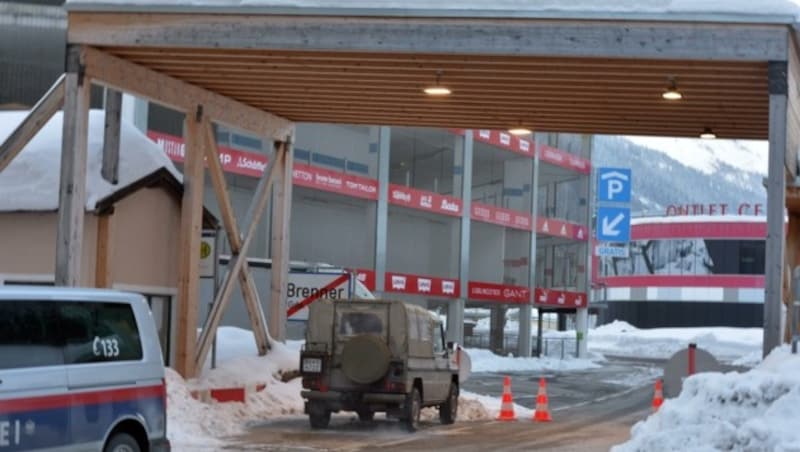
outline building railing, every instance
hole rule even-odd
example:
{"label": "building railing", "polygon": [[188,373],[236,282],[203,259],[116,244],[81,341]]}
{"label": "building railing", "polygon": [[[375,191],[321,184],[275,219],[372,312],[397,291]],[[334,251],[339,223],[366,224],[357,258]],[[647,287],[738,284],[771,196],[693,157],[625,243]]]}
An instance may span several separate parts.
{"label": "building railing", "polygon": [[[577,357],[577,342],[575,338],[543,338],[542,343],[542,353],[538,355],[536,336],[533,336],[531,340],[532,348],[532,356],[537,356],[564,359],[568,357]],[[491,344],[491,339],[489,333],[479,333],[464,337],[464,346],[468,348],[473,348],[492,349]],[[491,350],[494,352],[505,356],[509,354],[518,355],[518,335],[514,334],[505,334],[503,338],[502,349]]]}

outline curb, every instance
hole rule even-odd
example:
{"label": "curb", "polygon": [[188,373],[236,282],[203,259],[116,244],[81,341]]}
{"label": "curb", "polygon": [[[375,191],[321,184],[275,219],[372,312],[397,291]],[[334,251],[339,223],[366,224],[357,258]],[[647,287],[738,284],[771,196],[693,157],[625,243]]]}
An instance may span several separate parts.
{"label": "curb", "polygon": [[264,391],[267,385],[263,384],[253,384],[242,387],[219,388],[191,390],[190,393],[193,399],[206,403],[210,403],[214,401],[221,403],[228,403],[232,402],[245,403],[248,395]]}

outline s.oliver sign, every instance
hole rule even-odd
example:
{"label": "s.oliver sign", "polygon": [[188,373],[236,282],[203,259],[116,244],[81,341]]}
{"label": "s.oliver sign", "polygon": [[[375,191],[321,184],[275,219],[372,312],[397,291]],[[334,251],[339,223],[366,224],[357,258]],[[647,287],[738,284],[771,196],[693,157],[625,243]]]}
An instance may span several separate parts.
{"label": "s.oliver sign", "polygon": [[[254,177],[260,177],[267,165],[267,157],[263,155],[251,152],[241,151],[221,146],[218,147],[219,159],[224,171],[232,173]],[[185,147],[184,140],[180,137],[175,136],[153,131],[148,131],[147,136],[162,148],[170,159],[176,162],[183,162],[185,157]]]}
{"label": "s.oliver sign", "polygon": [[419,190],[399,185],[389,184],[389,203],[405,207],[437,213],[452,216],[461,216],[463,208],[462,203],[460,199],[449,196]]}
{"label": "s.oliver sign", "polygon": [[585,293],[550,289],[536,288],[535,290],[534,303],[540,306],[548,306],[564,308],[577,308],[586,307],[587,303],[587,297]]}
{"label": "s.oliver sign", "polygon": [[[364,199],[374,200],[378,199],[378,184],[376,180],[317,167],[300,163],[293,163],[293,183],[296,185]],[[221,146],[217,148],[222,169],[226,172],[253,177],[260,177],[268,165],[268,158],[264,155],[252,152],[241,151]],[[154,131],[148,131],[147,136],[161,146],[170,159],[176,162],[183,162],[185,157],[185,146],[183,138]]]}

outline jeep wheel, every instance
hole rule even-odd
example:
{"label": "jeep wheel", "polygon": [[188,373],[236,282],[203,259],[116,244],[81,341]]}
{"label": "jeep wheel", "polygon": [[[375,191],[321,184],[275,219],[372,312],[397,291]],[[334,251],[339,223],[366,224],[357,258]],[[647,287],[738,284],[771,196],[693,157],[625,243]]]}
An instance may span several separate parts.
{"label": "jeep wheel", "polygon": [[326,408],[323,403],[310,403],[308,409],[310,425],[312,429],[323,429],[327,428],[330,422],[331,415],[331,411]]}
{"label": "jeep wheel", "polygon": [[374,418],[375,412],[368,408],[364,408],[356,411],[361,422],[369,422],[373,420]]}
{"label": "jeep wheel", "polygon": [[457,417],[458,406],[459,390],[458,385],[451,382],[449,394],[447,401],[439,406],[439,413],[441,424],[453,424]]}
{"label": "jeep wheel", "polygon": [[418,430],[422,402],[418,388],[414,388],[407,398],[405,406],[405,416],[404,420],[406,429],[410,432],[414,432]]}

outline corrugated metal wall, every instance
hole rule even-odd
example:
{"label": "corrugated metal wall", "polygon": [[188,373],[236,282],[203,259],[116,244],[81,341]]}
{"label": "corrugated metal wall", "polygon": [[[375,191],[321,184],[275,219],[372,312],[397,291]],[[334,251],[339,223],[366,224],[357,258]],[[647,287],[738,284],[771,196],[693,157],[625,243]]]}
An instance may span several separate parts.
{"label": "corrugated metal wall", "polygon": [[66,14],[60,6],[46,6],[42,4],[57,4],[61,2],[45,1],[22,3],[0,2],[0,108],[7,108],[21,105],[29,107],[36,103],[57,78],[63,73],[66,36]]}

